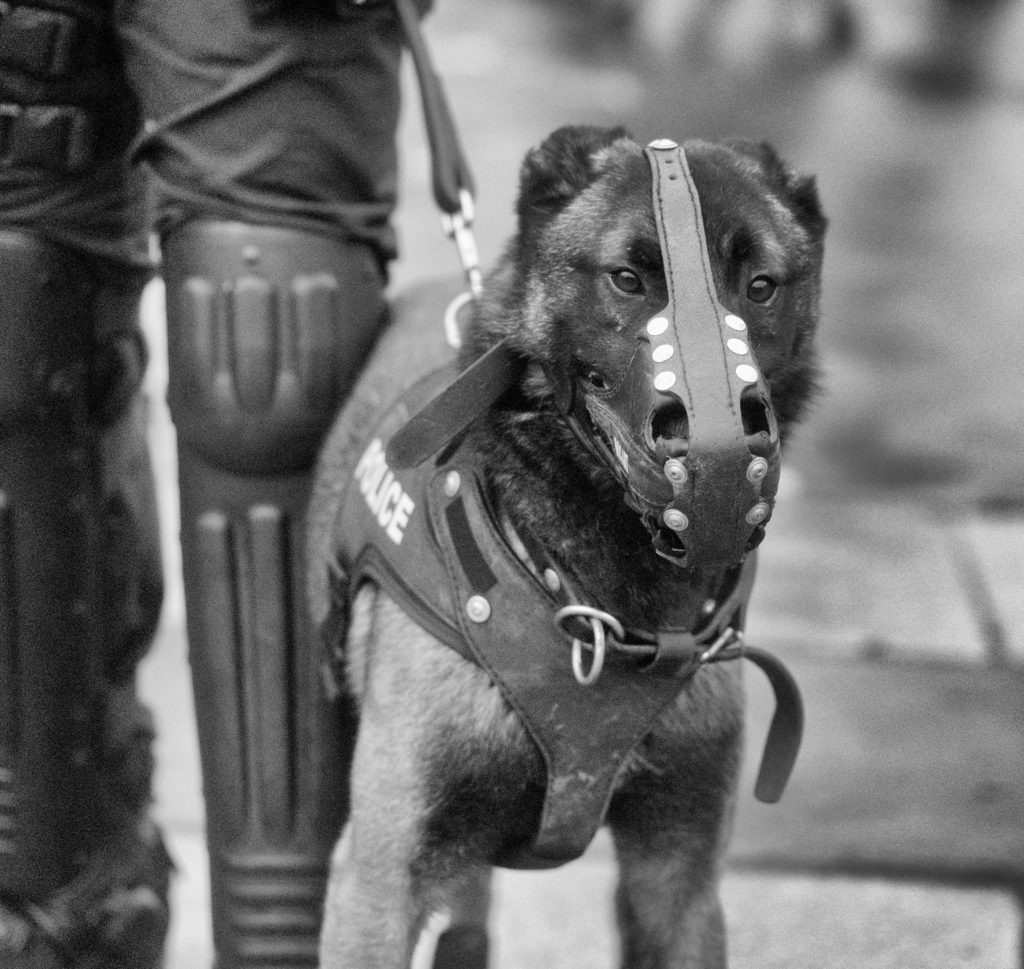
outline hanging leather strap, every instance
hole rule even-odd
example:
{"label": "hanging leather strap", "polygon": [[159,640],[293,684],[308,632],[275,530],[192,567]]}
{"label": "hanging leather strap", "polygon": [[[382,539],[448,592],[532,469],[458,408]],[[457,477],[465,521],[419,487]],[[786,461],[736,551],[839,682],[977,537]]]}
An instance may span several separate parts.
{"label": "hanging leather strap", "polygon": [[509,340],[505,338],[455,377],[440,393],[421,408],[395,434],[386,448],[389,466],[398,469],[417,467],[444,446],[459,439],[478,416],[485,413],[507,392],[518,383],[526,362],[513,351]]}
{"label": "hanging leather strap", "polygon": [[466,192],[471,199],[476,189],[464,155],[442,83],[434,68],[422,31],[418,14],[412,0],[393,0],[417,74],[431,155],[433,195],[439,208],[449,216],[464,212]]}

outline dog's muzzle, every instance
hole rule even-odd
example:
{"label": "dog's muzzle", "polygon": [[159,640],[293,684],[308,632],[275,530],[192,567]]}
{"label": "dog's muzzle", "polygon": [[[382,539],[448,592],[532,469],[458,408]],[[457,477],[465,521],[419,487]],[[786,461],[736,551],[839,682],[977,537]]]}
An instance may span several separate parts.
{"label": "dog's muzzle", "polygon": [[[629,505],[639,513],[659,554],[687,569],[737,564],[760,543],[773,508],[780,472],[780,439],[768,387],[753,352],[745,322],[722,306],[717,299],[698,197],[683,150],[675,142],[660,139],[645,149],[653,174],[653,198],[668,292],[668,304],[642,327],[630,362],[609,388],[600,390],[581,382],[560,403],[565,418],[576,434],[618,477]],[[476,415],[494,404],[519,379],[526,365],[506,337],[476,360],[394,434],[387,448],[387,463],[394,468],[414,467],[464,432]],[[553,385],[563,383],[552,373]]]}
{"label": "dog's muzzle", "polygon": [[655,141],[645,149],[653,174],[654,203],[669,299],[666,307],[646,323],[625,373],[607,391],[579,385],[569,418],[576,432],[602,457],[623,484],[628,503],[640,513],[660,554],[685,568],[739,563],[763,539],[765,523],[771,515],[780,472],[780,441],[768,387],[753,352],[745,322],[718,303],[704,232],[700,204],[683,149],[668,139]]}

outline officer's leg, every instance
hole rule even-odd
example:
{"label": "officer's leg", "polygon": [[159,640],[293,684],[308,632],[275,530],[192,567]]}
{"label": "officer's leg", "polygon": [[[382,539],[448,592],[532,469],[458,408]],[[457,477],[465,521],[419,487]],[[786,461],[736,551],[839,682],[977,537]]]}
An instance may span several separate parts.
{"label": "officer's leg", "polygon": [[[0,646],[0,933],[0,965],[36,965],[42,949],[56,950],[74,966],[157,966],[166,922],[167,862],[157,834],[148,821],[151,723],[134,696],[134,667],[152,637],[159,611],[161,587],[152,487],[137,393],[144,360],[134,323],[138,288],[98,286],[88,264],[69,251],[22,232],[0,231],[0,359]],[[89,383],[103,371],[102,385]]]}
{"label": "officer's leg", "polygon": [[[346,813],[346,778],[351,726],[345,709],[325,697],[319,672],[322,658],[304,609],[304,512],[316,449],[379,330],[383,317],[382,266],[392,250],[387,220],[393,196],[398,40],[387,9],[252,23],[236,2],[139,0],[124,31],[150,127],[140,151],[160,186],[160,224],[168,312],[170,404],[178,435],[186,606],[205,790],[213,899],[214,940],[220,969],[315,965],[327,859]],[[179,75],[168,65],[188,65]]]}
{"label": "officer's leg", "polygon": [[378,270],[364,249],[300,232],[234,223],[191,222],[166,239],[164,251],[170,339],[170,403],[178,434],[184,571],[190,647],[203,764],[218,966],[303,966],[314,961],[327,857],[345,815],[348,730],[343,708],[326,700],[320,675],[323,658],[304,609],[304,514],[315,447],[375,332],[381,311]]}
{"label": "officer's leg", "polygon": [[137,120],[118,68],[113,35],[100,2],[3,4],[0,10],[0,542],[0,966],[148,967],[158,965],[165,927],[168,858],[148,816],[151,724],[134,697],[134,667],[152,637],[160,607],[161,585],[153,495],[138,393],[145,358],[136,320],[138,295],[148,273],[141,187],[127,175],[126,147]]}

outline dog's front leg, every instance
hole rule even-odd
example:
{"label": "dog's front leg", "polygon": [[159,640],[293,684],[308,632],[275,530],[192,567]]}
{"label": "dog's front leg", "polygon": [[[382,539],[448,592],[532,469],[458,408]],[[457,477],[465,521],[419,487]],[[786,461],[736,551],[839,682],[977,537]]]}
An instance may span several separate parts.
{"label": "dog's front leg", "polygon": [[320,964],[323,969],[408,969],[416,939],[425,916],[424,905],[415,895],[411,869],[420,835],[424,806],[419,802],[405,748],[376,723],[377,715],[370,709],[363,714],[353,763],[351,815],[331,861],[321,940]]}
{"label": "dog's front leg", "polygon": [[742,692],[737,669],[720,669],[700,674],[634,755],[631,770],[614,796],[608,818],[615,842],[620,872],[616,903],[623,950],[622,969],[723,969],[727,965],[724,921],[718,893],[721,862],[729,834],[742,736]]}
{"label": "dog's front leg", "polygon": [[621,871],[616,899],[618,919],[622,940],[622,969],[725,969],[727,964],[724,922],[717,889],[716,860],[706,859],[707,868],[684,849],[677,848],[664,853],[623,849],[620,845],[619,858]]}

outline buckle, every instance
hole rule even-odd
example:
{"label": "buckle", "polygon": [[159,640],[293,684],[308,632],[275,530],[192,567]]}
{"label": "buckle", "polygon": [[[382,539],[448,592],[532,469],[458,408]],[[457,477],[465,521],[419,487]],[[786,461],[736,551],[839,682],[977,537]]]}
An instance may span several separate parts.
{"label": "buckle", "polygon": [[15,104],[0,104],[0,164],[10,167],[31,167],[72,174],[86,168],[94,156],[95,132],[92,118],[80,108],[68,105],[23,107]]}
{"label": "buckle", "polygon": [[74,62],[74,51],[82,36],[79,22],[72,16],[61,12],[0,3],[0,65],[36,76],[54,78],[70,75]]}

